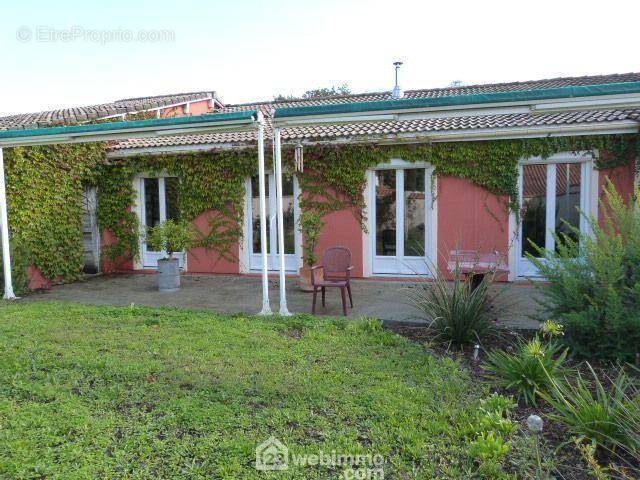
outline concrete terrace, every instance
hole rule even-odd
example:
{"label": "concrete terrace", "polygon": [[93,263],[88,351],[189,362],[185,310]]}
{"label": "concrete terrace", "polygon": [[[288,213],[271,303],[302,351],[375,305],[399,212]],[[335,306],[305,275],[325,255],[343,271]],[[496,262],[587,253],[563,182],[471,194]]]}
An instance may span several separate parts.
{"label": "concrete terrace", "polygon": [[[92,277],[83,282],[55,286],[50,290],[30,294],[21,301],[64,301],[100,305],[128,305],[132,303],[150,306],[168,306],[211,310],[221,314],[244,313],[255,314],[261,308],[261,279],[257,277],[232,275],[183,275],[182,280],[182,290],[176,293],[161,293],[157,291],[155,275],[149,274],[129,274]],[[354,308],[349,310],[349,318],[375,317],[385,321],[408,322],[425,322],[424,317],[408,303],[405,293],[406,289],[418,286],[414,281],[354,280],[352,284]],[[498,319],[501,325],[510,328],[537,328],[538,322],[527,317],[538,310],[535,287],[530,285],[506,284],[495,287],[509,289],[505,293],[511,306],[508,314]],[[301,292],[297,287],[297,279],[291,277],[287,284],[287,295],[289,310],[294,313],[311,313],[312,294]],[[342,315],[339,289],[327,289],[327,307],[322,309],[319,295],[317,314],[322,315]],[[269,279],[272,310],[277,311],[279,307],[278,279]]]}

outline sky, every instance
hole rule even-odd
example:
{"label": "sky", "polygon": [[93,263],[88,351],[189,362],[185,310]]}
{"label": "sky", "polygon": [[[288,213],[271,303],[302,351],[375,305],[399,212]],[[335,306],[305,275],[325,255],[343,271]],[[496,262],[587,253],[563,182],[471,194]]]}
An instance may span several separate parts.
{"label": "sky", "polygon": [[315,0],[225,1],[186,0],[120,1],[33,0],[0,4],[0,115],[102,103],[124,98],[196,91],[215,91],[226,104],[272,99],[276,94],[299,95],[309,89],[347,83],[353,92],[390,90],[393,86],[393,61],[403,61],[399,82],[404,89],[443,87],[457,80],[467,84],[515,81],[554,77],[640,71],[640,54],[638,36],[639,0],[577,1],[507,1]]}

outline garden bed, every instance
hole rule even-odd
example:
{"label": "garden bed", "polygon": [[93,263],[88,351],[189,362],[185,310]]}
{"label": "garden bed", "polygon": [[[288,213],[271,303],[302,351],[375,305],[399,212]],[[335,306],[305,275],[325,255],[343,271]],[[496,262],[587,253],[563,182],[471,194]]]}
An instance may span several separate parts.
{"label": "garden bed", "polygon": [[[496,334],[483,339],[478,360],[474,360],[474,345],[456,346],[435,340],[435,334],[428,326],[395,324],[386,326],[389,330],[405,337],[418,344],[425,345],[439,357],[457,360],[474,382],[491,383],[487,378],[488,373],[483,367],[487,352],[494,349],[513,351],[519,340],[530,340],[540,333],[534,330],[521,330],[497,329]],[[533,414],[541,416],[545,421],[544,431],[542,435],[550,461],[562,478],[579,480],[594,478],[584,457],[571,440],[572,436],[565,426],[546,418],[554,409],[542,399],[536,407],[519,402],[512,415],[521,425],[522,431],[526,431],[526,419]],[[616,376],[620,367],[610,362],[591,362],[592,369],[607,383]],[[573,369],[588,377],[590,373],[583,362],[569,359],[566,366]],[[640,470],[640,459],[626,458],[639,472]],[[491,388],[503,395],[509,395],[513,393],[492,385]],[[609,455],[601,454],[598,460],[605,464],[612,460]]]}

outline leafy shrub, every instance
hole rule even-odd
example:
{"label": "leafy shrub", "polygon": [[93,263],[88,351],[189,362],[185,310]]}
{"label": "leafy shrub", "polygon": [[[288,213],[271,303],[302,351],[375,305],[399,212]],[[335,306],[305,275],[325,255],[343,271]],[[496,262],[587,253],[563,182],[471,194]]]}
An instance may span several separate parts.
{"label": "leafy shrub", "polygon": [[492,350],[487,357],[487,361],[482,367],[490,373],[489,378],[493,379],[499,386],[516,392],[519,398],[523,399],[526,404],[536,404],[537,396],[542,392],[547,391],[552,381],[560,379],[564,372],[563,363],[567,354],[567,350],[562,351],[561,346],[554,342],[543,344],[538,337],[528,342],[520,341],[516,353],[499,350]]}
{"label": "leafy shrub", "polygon": [[587,235],[572,227],[571,234],[557,237],[557,251],[548,251],[538,247],[539,258],[530,257],[541,273],[551,283],[540,287],[544,298],[544,303],[552,317],[563,323],[565,332],[563,341],[571,347],[573,354],[587,358],[606,358],[630,362],[639,350],[640,340],[640,210],[626,204],[610,183],[605,190],[605,199],[600,203],[605,218],[602,227],[596,219],[588,219],[593,235]]}
{"label": "leafy shrub", "polygon": [[428,318],[439,339],[462,345],[474,342],[492,333],[495,328],[492,318],[504,307],[498,300],[498,292],[491,298],[489,294],[493,279],[493,275],[489,274],[485,275],[482,281],[473,289],[471,279],[463,279],[460,274],[455,274],[452,282],[448,281],[440,271],[436,271],[433,280],[427,280],[421,283],[419,287],[408,290],[408,297],[412,304]]}
{"label": "leafy shrub", "polygon": [[[29,282],[28,273],[28,269],[31,264],[30,254],[25,242],[14,236],[10,241],[10,248],[12,268],[12,282],[14,293],[18,295],[26,293],[29,289],[28,286]],[[2,254],[0,257],[0,286],[4,291],[4,275]]]}
{"label": "leafy shrub", "polygon": [[481,432],[469,445],[469,454],[475,459],[483,461],[492,460],[498,460],[508,453],[509,449],[509,443],[505,441],[501,434],[491,431],[489,432]]}
{"label": "leafy shrub", "polygon": [[177,222],[172,220],[168,220],[150,229],[147,235],[147,241],[151,247],[158,251],[166,251],[168,258],[172,258],[173,253],[188,250],[192,247],[195,234],[195,230],[193,226],[186,222]]}
{"label": "leafy shrub", "polygon": [[609,450],[634,458],[640,458],[640,392],[622,368],[615,379],[600,380],[591,366],[587,364],[593,378],[593,383],[587,382],[579,372],[573,382],[559,382],[553,378],[550,391],[542,396],[553,406],[554,410],[549,416],[554,420],[565,425],[574,434]]}

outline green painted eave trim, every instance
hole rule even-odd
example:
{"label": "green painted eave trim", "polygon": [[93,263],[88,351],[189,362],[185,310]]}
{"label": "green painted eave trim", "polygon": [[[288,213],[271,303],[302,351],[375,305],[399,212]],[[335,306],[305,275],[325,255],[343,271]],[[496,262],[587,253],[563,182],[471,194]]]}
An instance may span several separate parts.
{"label": "green painted eave trim", "polygon": [[114,132],[133,129],[152,129],[156,127],[186,126],[193,125],[210,124],[214,127],[216,123],[223,123],[237,121],[252,121],[257,112],[253,110],[227,113],[209,114],[182,117],[127,121],[110,122],[78,125],[50,127],[30,129],[0,130],[0,139],[11,139],[15,138],[82,134]]}
{"label": "green painted eave trim", "polygon": [[640,82],[627,82],[605,84],[516,91],[448,96],[433,98],[427,98],[405,99],[369,102],[354,102],[341,104],[280,108],[275,109],[274,118],[281,119],[294,117],[373,112],[379,112],[408,109],[435,107],[458,106],[543,100],[572,98],[634,93],[640,93]]}

